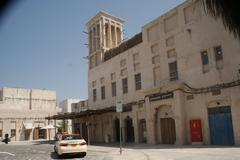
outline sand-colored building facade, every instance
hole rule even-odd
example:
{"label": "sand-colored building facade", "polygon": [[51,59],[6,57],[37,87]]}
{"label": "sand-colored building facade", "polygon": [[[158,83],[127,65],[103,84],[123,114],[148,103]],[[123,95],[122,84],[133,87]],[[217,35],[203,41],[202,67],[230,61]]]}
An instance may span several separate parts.
{"label": "sand-colored building facade", "polygon": [[7,134],[11,137],[11,141],[18,141],[44,139],[53,139],[55,133],[55,129],[45,129],[43,128],[51,124],[54,125],[53,121],[46,120],[45,117],[51,116],[56,114],[56,92],[54,91],[43,89],[32,89],[18,88],[4,87],[0,89],[0,139],[4,139],[5,134]]}
{"label": "sand-colored building facade", "polygon": [[[101,109],[116,106],[116,101],[122,100],[124,108],[121,121],[122,125],[123,142],[158,144],[192,144],[196,143],[205,144],[225,144],[229,145],[240,144],[240,126],[238,125],[240,112],[240,45],[239,40],[234,38],[224,27],[221,20],[217,20],[206,14],[200,1],[189,0],[143,26],[142,31],[129,40],[123,41],[122,29],[124,21],[101,11],[86,24],[89,31],[89,46],[88,107],[92,109]],[[92,142],[114,142],[119,141],[119,114],[114,112],[104,113],[104,114],[75,119],[74,123],[79,125],[83,128],[89,127],[89,137]]]}

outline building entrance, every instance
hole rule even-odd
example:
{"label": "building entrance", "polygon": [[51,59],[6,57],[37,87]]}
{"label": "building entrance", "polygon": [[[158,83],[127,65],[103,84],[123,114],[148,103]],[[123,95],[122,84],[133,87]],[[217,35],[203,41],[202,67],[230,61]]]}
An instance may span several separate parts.
{"label": "building entrance", "polygon": [[225,106],[223,107],[209,108],[208,111],[209,125],[211,137],[211,144],[216,145],[233,145],[234,143],[233,128],[232,123],[232,119],[231,110],[230,106]]}
{"label": "building entrance", "polygon": [[161,133],[162,143],[165,144],[174,144],[176,140],[176,135],[175,120],[172,118],[160,118]]}
{"label": "building entrance", "polygon": [[82,133],[81,133],[83,138],[87,141],[88,141],[88,134],[87,127],[86,123],[82,123]]}
{"label": "building entrance", "polygon": [[141,119],[139,122],[139,142],[142,143],[146,143],[147,141],[147,134],[146,131],[147,133],[146,126],[146,120],[145,119]]}
{"label": "building entrance", "polygon": [[125,130],[126,136],[126,142],[134,142],[134,129],[132,121],[132,118],[128,117],[125,119],[126,132]]}
{"label": "building entrance", "polygon": [[115,125],[114,129],[115,127],[114,133],[115,131],[115,141],[118,142],[120,141],[120,127],[119,129],[120,125],[120,122],[118,118],[117,117],[114,121],[114,127]]}

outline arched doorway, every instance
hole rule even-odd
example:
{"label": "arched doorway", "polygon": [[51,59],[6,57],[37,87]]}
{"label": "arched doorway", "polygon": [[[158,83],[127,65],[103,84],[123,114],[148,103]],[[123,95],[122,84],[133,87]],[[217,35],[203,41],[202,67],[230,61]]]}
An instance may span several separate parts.
{"label": "arched doorway", "polygon": [[132,121],[132,117],[131,119],[128,115],[125,120],[125,124],[126,130],[125,131],[126,135],[125,133],[126,138],[126,142],[134,142],[134,129]]}
{"label": "arched doorway", "polygon": [[120,122],[118,118],[117,117],[114,121],[114,129],[115,141],[118,142],[120,141],[120,127],[119,129],[120,125]]}

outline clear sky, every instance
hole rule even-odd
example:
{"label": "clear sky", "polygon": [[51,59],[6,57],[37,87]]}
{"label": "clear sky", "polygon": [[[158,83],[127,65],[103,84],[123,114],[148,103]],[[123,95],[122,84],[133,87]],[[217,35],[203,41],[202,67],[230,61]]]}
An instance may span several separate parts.
{"label": "clear sky", "polygon": [[87,88],[88,84],[87,77],[88,79],[88,61],[82,57],[88,56],[88,49],[84,44],[88,43],[87,36],[81,31],[87,31],[85,23],[99,11],[104,11],[125,20],[125,37],[129,38],[141,31],[141,27],[151,21],[183,2],[185,0],[23,0],[19,0],[10,9],[1,21],[0,26],[0,87],[43,88],[57,91],[57,100],[61,101],[67,98],[77,98],[86,99],[88,96]]}

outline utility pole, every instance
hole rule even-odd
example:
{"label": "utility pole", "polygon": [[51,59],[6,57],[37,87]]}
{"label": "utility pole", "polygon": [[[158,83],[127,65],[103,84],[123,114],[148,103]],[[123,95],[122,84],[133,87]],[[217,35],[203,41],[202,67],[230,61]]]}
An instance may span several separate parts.
{"label": "utility pole", "polygon": [[119,137],[120,143],[120,154],[122,154],[122,130],[121,132],[122,128],[122,122],[121,124],[122,118],[122,101],[117,101],[116,104],[116,112],[119,112],[119,120],[120,118],[119,123],[120,139]]}

